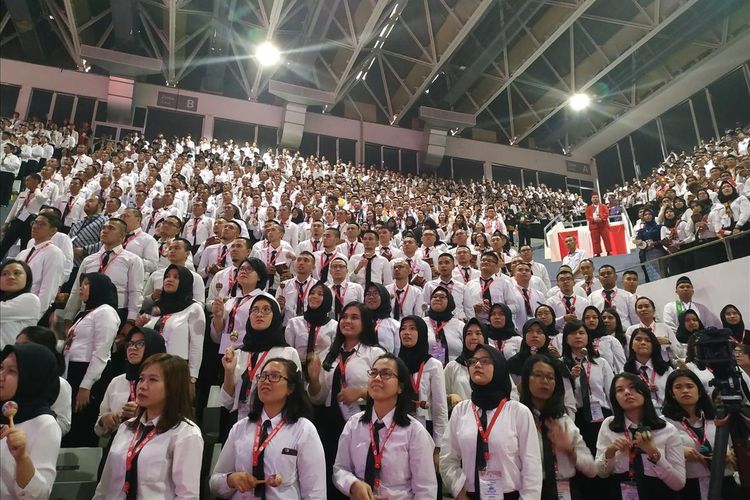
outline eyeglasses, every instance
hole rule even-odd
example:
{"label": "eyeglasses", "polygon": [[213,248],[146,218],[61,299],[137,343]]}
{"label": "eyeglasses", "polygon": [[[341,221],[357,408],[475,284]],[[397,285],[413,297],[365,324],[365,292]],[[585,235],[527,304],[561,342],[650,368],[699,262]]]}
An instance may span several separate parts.
{"label": "eyeglasses", "polygon": [[283,376],[279,373],[275,372],[263,372],[258,374],[255,378],[257,382],[269,381],[271,383],[278,383],[282,379],[289,381],[288,377]]}
{"label": "eyeglasses", "polygon": [[254,307],[250,310],[250,314],[253,315],[261,314],[265,315],[274,313],[273,312],[273,308],[267,306],[265,307]]}
{"label": "eyeglasses", "polygon": [[255,269],[249,266],[241,266],[238,271],[238,273],[242,272],[251,273],[255,271]]}
{"label": "eyeglasses", "polygon": [[439,294],[435,295],[433,295],[432,298],[434,300],[446,300],[449,298],[445,295]]}
{"label": "eyeglasses", "polygon": [[365,297],[380,297],[380,295],[379,291],[375,290],[371,291],[369,291],[364,294]]}
{"label": "eyeglasses", "polygon": [[547,382],[554,382],[555,380],[555,376],[553,375],[545,374],[538,372],[533,372],[530,374],[532,378],[534,378],[538,380],[543,380]]}
{"label": "eyeglasses", "polygon": [[389,369],[385,369],[379,370],[375,368],[368,370],[367,374],[369,378],[374,379],[379,376],[383,381],[387,381],[396,376],[396,373]]}
{"label": "eyeglasses", "polygon": [[483,357],[479,358],[473,357],[466,360],[467,367],[472,367],[476,365],[483,367],[490,366],[493,362],[491,358],[487,357]]}
{"label": "eyeglasses", "polygon": [[128,349],[140,349],[145,347],[145,340],[140,340],[138,341],[133,341],[127,342],[126,346],[127,346]]}

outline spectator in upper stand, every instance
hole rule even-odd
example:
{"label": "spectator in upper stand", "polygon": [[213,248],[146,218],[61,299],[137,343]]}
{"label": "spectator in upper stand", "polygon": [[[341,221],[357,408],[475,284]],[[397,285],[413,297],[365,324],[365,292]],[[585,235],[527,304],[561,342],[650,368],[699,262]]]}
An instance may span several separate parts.
{"label": "spectator in upper stand", "polygon": [[526,245],[521,247],[519,255],[523,261],[528,263],[531,267],[533,275],[538,277],[543,281],[545,288],[539,291],[546,293],[551,286],[551,283],[548,272],[545,265],[533,260],[533,250],[530,245]]}
{"label": "spectator in upper stand", "polygon": [[608,256],[612,253],[608,218],[609,216],[609,211],[608,207],[600,202],[599,194],[593,193],[591,199],[591,204],[586,207],[586,219],[587,219],[591,236],[594,254],[594,257],[598,257],[602,254],[601,245],[601,241],[604,240],[604,246]]}
{"label": "spectator in upper stand", "polygon": [[592,259],[585,259],[581,261],[579,268],[582,277],[575,285],[577,295],[589,296],[594,291],[601,289],[601,284],[598,278],[594,276],[595,268]]}
{"label": "spectator in upper stand", "polygon": [[563,258],[562,263],[570,267],[575,278],[582,275],[580,268],[581,263],[586,257],[585,251],[577,248],[577,239],[573,236],[567,236],[565,239],[565,245],[568,252]]}
{"label": "spectator in upper stand", "polygon": [[707,327],[721,328],[721,322],[716,314],[703,304],[697,303],[692,301],[695,290],[691,280],[686,276],[682,276],[676,281],[675,292],[678,299],[666,303],[663,310],[663,322],[675,333],[679,326],[678,317],[686,310],[691,309],[696,312],[703,323]]}

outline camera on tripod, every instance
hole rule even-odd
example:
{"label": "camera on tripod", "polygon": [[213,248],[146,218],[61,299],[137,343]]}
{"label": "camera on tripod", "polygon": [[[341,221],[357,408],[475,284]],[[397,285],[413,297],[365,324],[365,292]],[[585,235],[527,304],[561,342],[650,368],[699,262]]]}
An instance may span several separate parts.
{"label": "camera on tripod", "polygon": [[736,387],[739,389],[738,369],[733,352],[733,347],[731,339],[731,330],[725,329],[707,328],[696,333],[697,337],[696,345],[696,358],[708,368],[712,371],[715,378],[715,385],[718,387],[730,381],[730,379],[735,379],[737,383]]}

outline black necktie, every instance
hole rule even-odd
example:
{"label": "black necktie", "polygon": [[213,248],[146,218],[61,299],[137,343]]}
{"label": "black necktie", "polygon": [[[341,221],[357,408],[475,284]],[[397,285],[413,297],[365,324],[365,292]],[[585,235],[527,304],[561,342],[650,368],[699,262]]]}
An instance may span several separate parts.
{"label": "black necktie", "polygon": [[470,279],[470,267],[469,269],[468,267],[463,269],[464,271],[464,278],[467,283]]}
{"label": "black necktie", "polygon": [[[272,250],[270,258],[270,264],[271,266],[275,266],[275,261],[277,256],[277,252],[276,250]],[[268,287],[269,290],[272,290],[275,278],[275,273],[273,274],[269,274]]]}
{"label": "black necktie", "polygon": [[[365,475],[365,482],[374,488],[375,478],[376,478],[375,459],[371,444],[368,448],[368,452],[366,460]],[[386,425],[382,422],[379,421],[374,423],[374,446],[377,451],[380,452],[380,440],[379,433]]]}
{"label": "black necktie", "polygon": [[368,261],[366,266],[365,281],[365,286],[367,286],[371,283],[372,279],[372,260],[373,260],[375,256],[374,255],[370,257],[364,257]]}
{"label": "black necktie", "polygon": [[565,296],[563,297],[565,304],[566,314],[572,314],[575,312],[572,305],[572,297],[570,296]]}
{"label": "black necktie", "polygon": [[[261,480],[265,479],[264,464],[264,459],[265,449],[259,454],[257,464],[253,466],[253,475],[256,479]],[[267,438],[271,427],[271,420],[264,420],[262,427],[259,442],[262,445]],[[265,483],[261,483],[256,486],[254,491],[257,498],[266,499]]]}
{"label": "black necktie", "polygon": [[335,301],[334,308],[335,318],[338,322],[343,306],[343,299],[344,299],[341,295],[341,285],[336,284],[334,287],[336,294],[334,298],[334,303]]}
{"label": "black necktie", "polygon": [[400,321],[402,312],[400,302],[401,296],[404,291],[396,289],[396,295],[394,303],[393,313],[393,317],[395,320]]}
{"label": "black necktie", "polygon": [[314,240],[313,243],[313,249],[314,251],[318,251],[319,247],[319,243],[321,243],[317,240]]}
{"label": "black necktie", "polygon": [[[139,452],[134,455],[130,469],[125,472],[125,482],[127,486],[126,500],[135,500],[137,497],[137,469],[138,463],[137,463],[140,452]],[[137,448],[137,447],[154,427],[155,426],[150,424],[142,427],[141,433],[133,449]]]}
{"label": "black necktie", "polygon": [[542,421],[540,433],[543,447],[543,470],[544,472],[542,494],[542,499],[547,500],[558,500],[557,491],[555,465],[556,458],[554,454],[553,447],[548,435],[548,429],[545,421]]}
{"label": "black necktie", "polygon": [[[474,478],[474,486],[476,497],[479,497],[480,490],[479,471],[486,469],[487,464],[484,454],[488,452],[488,448],[483,439],[479,429],[477,429],[476,440],[475,465]],[[480,409],[480,421],[483,432],[487,430],[487,417],[485,409]]]}
{"label": "black necktie", "polygon": [[613,290],[604,290],[605,298],[605,307],[612,307],[612,300]]}
{"label": "black necktie", "polygon": [[533,312],[531,307],[530,300],[529,292],[527,288],[522,288],[522,292],[525,304],[525,309],[527,316],[528,317],[529,317],[533,316]]}
{"label": "black necktie", "polygon": [[[642,455],[640,450],[636,448],[634,454],[635,456],[632,463],[630,463],[630,467],[635,473],[635,478],[637,482],[642,479],[644,471]],[[630,431],[633,441],[638,430],[638,429],[634,427],[629,427]]]}
{"label": "black necktie", "polygon": [[33,246],[28,254],[25,259],[25,262],[28,263],[36,250],[36,248],[37,247]]}
{"label": "black necktie", "polygon": [[110,251],[105,251],[105,253],[100,265],[99,272],[103,273],[109,263],[110,257],[113,252],[112,250],[108,250]]}
{"label": "black necktie", "polygon": [[585,362],[585,358],[580,361],[581,371],[578,378],[580,383],[580,388],[581,392],[583,417],[586,422],[591,422],[592,418],[591,409],[591,390],[587,374],[584,366]]}
{"label": "black necktie", "polygon": [[68,215],[72,207],[72,203],[74,198],[75,197],[71,195],[66,206],[62,216],[63,222]]}
{"label": "black necktie", "polygon": [[220,263],[223,267],[226,263],[227,249],[227,245],[223,245],[220,254]]}
{"label": "black necktie", "polygon": [[490,286],[493,281],[493,278],[486,279],[480,278],[483,285],[482,290],[482,299],[489,301],[490,305],[492,305],[492,300],[491,295]]}
{"label": "black necktie", "polygon": [[303,314],[304,310],[304,289],[306,281],[301,283],[298,281],[296,281],[297,290],[296,311],[296,315],[299,316]]}
{"label": "black necktie", "polygon": [[[331,401],[340,411],[340,407],[336,404],[335,405],[336,398],[341,389],[342,385],[342,381],[341,374],[340,365],[338,365],[335,370],[332,378],[331,389]],[[356,351],[344,351],[343,348],[340,352],[341,357],[345,364],[349,358]]]}
{"label": "black necktie", "polygon": [[323,256],[324,256],[323,261],[323,266],[320,273],[320,281],[324,283],[327,281],[328,277],[330,262],[330,258],[332,254],[324,251]]}

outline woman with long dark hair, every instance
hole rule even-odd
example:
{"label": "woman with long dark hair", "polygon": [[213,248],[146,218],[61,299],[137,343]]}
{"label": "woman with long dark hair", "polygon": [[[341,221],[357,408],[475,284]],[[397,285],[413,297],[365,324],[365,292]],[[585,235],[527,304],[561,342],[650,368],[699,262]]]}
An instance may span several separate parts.
{"label": "woman with long dark hair", "polygon": [[649,394],[653,405],[659,414],[664,401],[666,379],[672,370],[671,366],[663,359],[657,338],[652,331],[646,328],[637,328],[630,337],[629,356],[624,366],[623,371],[640,377],[649,389]]}
{"label": "woman with long dark hair", "polygon": [[230,346],[222,359],[224,371],[224,379],[220,396],[220,404],[232,413],[236,412],[236,418],[232,415],[228,421],[232,423],[244,419],[249,413],[252,407],[251,395],[257,384],[255,377],[266,359],[279,357],[291,360],[301,370],[301,365],[297,351],[286,343],[282,322],[283,316],[278,304],[274,299],[265,295],[257,295],[251,304],[243,344],[239,351]]}
{"label": "woman with long dark hair", "polygon": [[109,381],[101,378],[110,356],[111,350],[120,322],[117,312],[117,292],[114,285],[108,276],[102,273],[82,273],[80,280],[80,296],[85,309],[77,314],[68,333],[63,352],[66,363],[66,372],[64,376],[71,385],[73,412],[70,431],[63,439],[62,447],[98,447],[98,439],[94,431],[99,403]]}
{"label": "woman with long dark hair", "polygon": [[[627,340],[625,336],[625,330],[620,316],[615,307],[605,307],[601,313],[601,318],[603,322],[605,331],[605,335],[613,336],[620,342],[620,347],[623,351],[622,359],[624,364],[625,355],[624,357],[624,349],[627,345]],[[585,318],[584,319],[584,323],[586,323]]]}
{"label": "woman with long dark hair", "polygon": [[731,337],[739,344],[750,344],[750,331],[746,329],[744,323],[742,315],[737,307],[731,304],[728,304],[721,309],[720,317],[723,327],[731,330]]}
{"label": "woman with long dark hair", "polygon": [[0,264],[0,348],[15,343],[16,336],[23,328],[34,325],[38,322],[42,313],[39,298],[34,294],[30,292],[33,280],[32,272],[29,266],[23,261],[10,259]]}
{"label": "woman with long dark hair", "polygon": [[71,423],[72,409],[72,390],[70,385],[63,376],[65,369],[65,361],[63,356],[57,349],[57,336],[51,329],[39,326],[31,326],[23,329],[18,335],[16,339],[16,345],[30,344],[38,344],[44,346],[52,352],[57,362],[60,387],[59,393],[51,408],[60,427],[63,436],[69,431]]}
{"label": "woman with long dark hair", "polygon": [[[622,325],[618,312],[613,308],[605,308],[605,312],[601,312],[594,306],[589,306],[584,309],[582,320],[591,340],[595,351],[607,361],[616,373],[622,370],[626,359],[624,348],[625,336],[622,330]],[[612,319],[614,319],[614,326],[613,331],[607,329],[608,324],[612,327]],[[605,320],[605,314],[607,315],[609,323]]]}
{"label": "woman with long dark hair", "polygon": [[540,498],[542,486],[542,459],[533,415],[526,406],[509,398],[512,386],[505,360],[500,352],[485,343],[476,349],[472,358],[468,360],[472,391],[471,400],[462,401],[454,408],[450,418],[446,444],[441,450],[440,464],[441,476],[455,498],[486,498],[492,492],[507,499]]}
{"label": "woman with long dark hair", "polygon": [[598,437],[596,460],[600,478],[609,478],[607,498],[625,500],[635,498],[643,500],[679,500],[679,491],[685,486],[685,459],[680,437],[676,428],[659,417],[654,409],[649,388],[640,377],[631,373],[622,373],[615,376],[610,391],[613,415],[604,420]]}
{"label": "woman with long dark hair", "polygon": [[409,414],[416,396],[413,390],[408,369],[403,361],[391,354],[385,354],[377,358],[368,372],[367,400],[365,410],[350,417],[343,430],[339,441],[334,470],[333,482],[340,492],[353,498],[437,498],[437,480],[433,467],[433,457],[434,443],[426,429]]}
{"label": "woman with long dark hair", "polygon": [[17,412],[11,419],[5,414],[0,414],[0,498],[49,498],[56,475],[56,463],[60,447],[61,431],[51,408],[59,392],[58,366],[54,356],[45,346],[34,344],[8,345],[0,353],[0,406],[10,401],[15,402]]}
{"label": "woman with long dark hair", "polygon": [[125,373],[114,377],[108,385],[99,408],[99,414],[94,430],[98,437],[110,435],[118,428],[121,423],[134,417],[137,409],[136,398],[136,386],[141,366],[146,359],[155,354],[166,353],[166,346],[163,337],[153,330],[145,327],[135,327],[130,330],[125,339],[126,359]]}
{"label": "woman with long dark hair", "polygon": [[[310,499],[326,498],[325,461],[322,445],[312,421],[312,407],[304,386],[304,377],[294,362],[284,358],[272,358],[267,361],[256,378],[258,383],[252,394],[253,407],[247,417],[237,422],[232,428],[212,473],[209,483],[212,493],[222,498],[243,499],[248,492],[256,497],[271,500],[291,498]],[[278,474],[281,478],[281,484],[276,483]]]}
{"label": "woman with long dark hair", "polygon": [[444,369],[445,383],[449,409],[451,409],[459,402],[470,398],[471,394],[471,388],[468,368],[466,361],[472,357],[476,349],[481,345],[489,343],[489,339],[484,325],[477,318],[470,318],[466,324],[462,332],[463,344],[461,354],[447,364]]}
{"label": "woman with long dark hair", "polygon": [[456,305],[452,293],[447,288],[437,285],[430,295],[429,307],[427,311],[425,320],[428,328],[428,337],[430,348],[430,354],[444,365],[456,358],[462,350],[461,340],[464,323],[455,317],[454,312]]}
{"label": "woman with long dark hair", "polygon": [[375,332],[378,338],[378,342],[386,351],[397,355],[400,346],[399,333],[399,322],[391,316],[392,307],[388,290],[380,283],[372,282],[367,284],[364,293],[364,304],[370,310],[375,322]]}
{"label": "woman with long dark hair", "polygon": [[362,303],[351,302],[342,309],[337,330],[332,343],[322,360],[315,354],[307,366],[309,379],[308,391],[314,404],[323,406],[317,418],[316,425],[322,441],[326,457],[329,498],[342,498],[331,481],[333,465],[337,451],[339,438],[346,422],[350,417],[360,411],[360,404],[364,404],[367,393],[368,372],[375,360],[386,352],[378,344],[371,313]]}
{"label": "woman with long dark hair", "polygon": [[578,484],[572,480],[578,471],[588,478],[596,477],[597,471],[592,453],[583,439],[579,430],[571,419],[567,416],[564,401],[565,396],[564,375],[557,364],[544,355],[534,355],[527,360],[524,366],[520,386],[520,402],[527,406],[533,413],[541,446],[544,474],[541,498],[545,500],[558,500],[558,494],[564,494],[568,490],[572,500],[584,498]]}
{"label": "woman with long dark hair", "polygon": [[142,365],[136,389],[137,415],[120,425],[111,446],[94,498],[95,500],[151,498],[176,498],[195,499],[199,498],[203,441],[200,429],[190,420],[192,412],[188,363],[182,358],[168,354],[156,354],[147,359]]}
{"label": "woman with long dark hair", "polygon": [[137,325],[153,329],[165,338],[167,353],[181,357],[188,362],[190,369],[191,383],[195,384],[199,373],[203,354],[203,339],[205,332],[206,317],[203,305],[193,299],[193,275],[186,267],[170,264],[165,270],[162,291],[160,298],[153,306],[150,316],[143,316],[138,319]]}
{"label": "woman with long dark hair", "polygon": [[443,365],[429,354],[428,337],[427,327],[423,319],[417,316],[407,316],[402,319],[399,332],[401,345],[398,357],[406,364],[410,375],[411,385],[415,394],[415,417],[429,432],[435,443],[435,463],[437,464],[437,456],[444,440],[448,421],[448,412]]}
{"label": "woman with long dark hair", "polygon": [[333,306],[333,295],[331,291],[324,283],[319,281],[310,288],[307,298],[308,305],[302,316],[296,316],[288,321],[285,331],[285,337],[288,344],[296,349],[305,367],[313,354],[320,355],[330,347],[338,325],[337,321],[331,318],[331,313]]}
{"label": "woman with long dark hair", "polygon": [[490,340],[491,345],[494,345],[508,359],[517,353],[520,348],[522,338],[516,330],[513,321],[513,317],[511,309],[505,303],[496,303],[491,306],[489,313],[489,322],[487,326],[487,334]]}
{"label": "woman with long dark hair", "polygon": [[[687,500],[701,500],[708,489],[710,477],[710,460],[714,451],[712,447],[715,441],[716,428],[714,407],[708,394],[705,390],[701,381],[693,371],[686,369],[679,369],[672,372],[667,379],[665,400],[663,408],[663,414],[666,420],[677,428],[681,437],[686,464],[686,484],[681,493],[681,498]],[[732,475],[734,468],[728,463],[724,473],[721,499],[728,500],[738,498],[739,491]]]}

